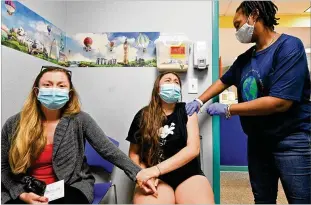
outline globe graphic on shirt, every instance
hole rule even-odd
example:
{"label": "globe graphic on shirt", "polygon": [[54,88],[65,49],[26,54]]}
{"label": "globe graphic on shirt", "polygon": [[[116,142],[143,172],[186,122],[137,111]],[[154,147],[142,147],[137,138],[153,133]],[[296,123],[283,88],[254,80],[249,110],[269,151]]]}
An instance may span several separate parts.
{"label": "globe graphic on shirt", "polygon": [[242,92],[242,96],[244,101],[250,101],[256,99],[258,95],[258,89],[256,80],[254,76],[249,76],[248,79],[247,77],[243,83]]}

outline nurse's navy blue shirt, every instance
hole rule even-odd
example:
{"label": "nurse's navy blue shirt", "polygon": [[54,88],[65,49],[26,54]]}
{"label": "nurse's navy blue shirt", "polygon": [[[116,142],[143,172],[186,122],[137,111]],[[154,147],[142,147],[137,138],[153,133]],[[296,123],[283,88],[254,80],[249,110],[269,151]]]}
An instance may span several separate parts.
{"label": "nurse's navy blue shirt", "polygon": [[[266,96],[270,96],[293,101],[293,105],[286,112],[273,114],[264,116],[240,116],[241,123],[244,131],[247,135],[257,135],[276,136],[283,137],[296,132],[305,132],[310,133],[311,127],[310,121],[311,117],[310,90],[310,77],[305,50],[301,40],[293,36],[282,34],[270,47],[258,52],[254,51],[255,47],[251,48],[243,54],[239,56],[230,68],[220,79],[224,84],[231,85],[235,85],[238,89],[238,99],[240,103],[249,101]],[[252,58],[256,59],[252,64]]]}

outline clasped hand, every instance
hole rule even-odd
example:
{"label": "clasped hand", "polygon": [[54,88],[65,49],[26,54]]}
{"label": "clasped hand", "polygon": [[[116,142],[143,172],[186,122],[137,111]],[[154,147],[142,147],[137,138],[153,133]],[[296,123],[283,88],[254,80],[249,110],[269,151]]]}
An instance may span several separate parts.
{"label": "clasped hand", "polygon": [[137,174],[136,178],[138,186],[146,193],[144,194],[153,194],[156,198],[158,195],[157,188],[159,180],[158,178],[160,174],[159,170],[154,166],[149,168],[143,169]]}

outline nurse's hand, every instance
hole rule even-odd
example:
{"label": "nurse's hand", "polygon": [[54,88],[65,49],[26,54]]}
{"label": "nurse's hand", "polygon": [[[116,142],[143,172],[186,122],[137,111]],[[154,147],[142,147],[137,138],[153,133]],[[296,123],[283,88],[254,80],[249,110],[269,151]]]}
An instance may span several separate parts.
{"label": "nurse's hand", "polygon": [[210,104],[207,108],[206,110],[208,114],[212,116],[215,115],[226,116],[227,109],[227,105],[226,104],[216,103],[212,103],[214,104]]}
{"label": "nurse's hand", "polygon": [[194,100],[191,102],[186,104],[186,109],[187,115],[192,116],[195,112],[198,113],[200,109],[200,103],[198,101]]}

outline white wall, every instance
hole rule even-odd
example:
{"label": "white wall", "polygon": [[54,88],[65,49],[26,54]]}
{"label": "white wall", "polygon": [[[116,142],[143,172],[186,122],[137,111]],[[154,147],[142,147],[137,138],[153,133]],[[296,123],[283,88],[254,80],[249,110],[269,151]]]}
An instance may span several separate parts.
{"label": "white wall", "polygon": [[[251,44],[243,44],[238,41],[235,36],[235,29],[233,28],[221,28],[219,31],[219,37],[220,55],[222,58],[222,63],[224,67],[226,66],[230,66],[234,61],[236,57],[243,53],[249,48],[253,45]],[[310,38],[311,32],[311,28],[304,27],[276,27],[277,28],[275,30],[279,33],[283,33],[295,36],[301,39],[306,49],[311,47],[311,42]]]}
{"label": "white wall", "polygon": [[[1,46],[2,52],[1,60],[2,68],[1,78],[2,82],[2,107],[1,122],[3,126],[7,118],[16,113],[20,111],[28,93],[29,93],[33,82],[36,76],[40,71],[42,65],[52,65],[51,63],[7,47],[5,46]],[[33,11],[37,13],[61,29],[65,29],[66,11],[66,5],[64,1],[50,1],[28,0],[24,0],[20,2]]]}
{"label": "white wall", "polygon": [[[210,46],[210,54],[211,52],[212,28],[212,1],[87,1],[67,1],[67,33],[72,34],[82,32],[137,32],[141,31],[168,32],[184,32],[191,40],[206,40]],[[156,68],[72,68],[73,72],[73,80],[81,97],[83,109],[92,115],[106,133],[119,141],[121,150],[128,154],[129,143],[125,140],[129,128],[134,116],[138,110],[148,103],[151,95],[152,86],[157,75]],[[204,172],[212,183],[212,131],[211,120],[205,113],[200,115],[200,130],[203,137],[204,150]],[[183,84],[183,101],[190,101],[198,95],[187,95],[187,80],[190,76],[199,78],[199,93],[202,93],[211,83],[211,69],[206,72],[202,72],[196,73],[191,67],[187,74],[182,74]],[[113,178],[113,182],[117,184],[119,203],[131,203],[132,189],[132,183],[121,170],[116,169]],[[113,203],[112,195],[103,201]]]}

